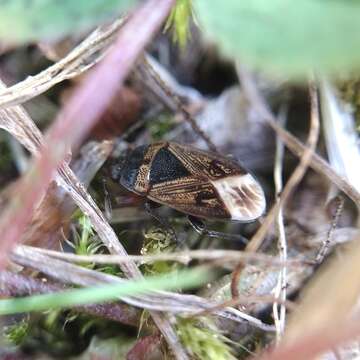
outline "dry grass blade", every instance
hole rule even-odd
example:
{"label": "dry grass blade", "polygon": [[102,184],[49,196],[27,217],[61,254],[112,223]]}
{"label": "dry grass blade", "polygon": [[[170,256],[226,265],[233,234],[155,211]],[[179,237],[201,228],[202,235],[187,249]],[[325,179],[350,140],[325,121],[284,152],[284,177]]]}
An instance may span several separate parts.
{"label": "dry grass blade", "polygon": [[[311,103],[311,118],[310,129],[308,137],[306,149],[302,155],[299,163],[289,179],[279,199],[268,213],[263,222],[258,230],[246,246],[246,251],[252,252],[256,252],[259,248],[269,229],[278,213],[279,209],[285,204],[294,189],[299,183],[303,177],[310,163],[315,150],[319,134],[319,111],[317,93],[316,88],[314,83],[311,83],[309,87]],[[239,296],[238,284],[244,264],[241,261],[233,273],[231,286],[232,298],[238,298]],[[251,88],[254,84],[250,83]]]}
{"label": "dry grass blade", "polygon": [[[233,298],[215,306],[215,307],[205,310],[191,316],[202,316],[211,315],[214,311],[228,307],[233,307],[241,305],[245,305],[247,304],[256,302],[261,303],[267,303],[281,305],[288,309],[292,310],[296,309],[296,305],[292,302],[287,300],[283,301],[273,296],[247,296],[239,298]],[[275,326],[276,333],[278,330],[275,324]]]}
{"label": "dry grass blade", "polygon": [[[72,171],[68,166],[65,165],[59,168],[59,174],[61,175],[57,180],[60,186],[64,188],[83,212],[88,215],[94,228],[105,245],[108,249],[110,253],[127,256],[127,254],[117,237],[115,233],[96,204],[83,185],[78,180]],[[137,278],[141,276],[141,273],[137,267],[133,262],[127,262],[126,264],[122,264],[122,269],[127,276]]]}
{"label": "dry grass blade", "polygon": [[[39,149],[43,143],[43,138],[41,132],[33,122],[27,113],[23,108],[19,106],[15,106],[10,109],[0,109],[0,127],[8,132],[13,136],[33,155],[38,155]],[[5,85],[0,79],[0,89],[2,90],[7,89]]]}
{"label": "dry grass blade", "polygon": [[275,267],[281,267],[285,265],[288,267],[295,267],[303,265],[305,261],[293,259],[285,261],[270,255],[258,253],[253,253],[231,250],[196,250],[171,253],[165,253],[154,255],[128,255],[124,256],[118,255],[79,255],[38,248],[27,247],[22,244],[17,247],[33,249],[32,251],[47,255],[54,258],[76,263],[89,262],[100,264],[118,264],[132,262],[136,262],[142,264],[157,261],[176,261],[182,263],[187,264],[192,260],[206,260],[214,262],[214,265],[221,266],[225,265],[229,266],[233,263],[237,263],[241,258],[244,263],[251,264],[266,264]]}
{"label": "dry grass blade", "polygon": [[[59,281],[69,284],[74,284],[82,286],[94,286],[103,284],[122,283],[127,280],[121,278],[92,270],[50,257],[33,248],[24,246],[19,246],[12,252],[11,259],[22,266],[26,266],[39,271]],[[123,301],[131,305],[150,310],[168,312],[187,316],[216,306],[217,304],[213,302],[194,295],[179,294],[162,291],[150,295],[146,295],[139,297],[121,297]],[[266,324],[254,317],[232,308],[213,311],[213,314],[217,316],[261,329],[265,331],[274,331],[273,327]]]}
{"label": "dry grass blade", "polygon": [[118,31],[123,24],[123,20],[118,20],[107,26],[101,26],[92,33],[80,44],[65,57],[37,75],[29,77],[21,82],[0,91],[0,109],[23,103],[33,98],[46,91],[55,85],[65,80],[73,78],[83,73],[88,70],[96,64],[103,58],[105,51],[109,45],[114,39]]}

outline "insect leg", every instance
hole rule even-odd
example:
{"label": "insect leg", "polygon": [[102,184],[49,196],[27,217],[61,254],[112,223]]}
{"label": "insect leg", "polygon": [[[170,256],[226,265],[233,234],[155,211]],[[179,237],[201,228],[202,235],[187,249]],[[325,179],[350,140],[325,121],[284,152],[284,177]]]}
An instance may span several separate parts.
{"label": "insect leg", "polygon": [[107,220],[111,220],[112,216],[112,207],[110,197],[106,184],[106,180],[104,178],[102,182],[103,184],[104,200],[104,204],[105,216]]}
{"label": "insect leg", "polygon": [[174,229],[169,223],[166,219],[157,214],[156,214],[154,210],[160,206],[161,206],[149,200],[145,202],[145,208],[149,215],[154,218],[154,219],[160,223],[160,225],[167,229],[169,229],[176,242],[178,242],[177,236],[176,233]]}
{"label": "insect leg", "polygon": [[240,242],[243,244],[247,244],[248,240],[244,237],[240,235],[236,234],[229,234],[221,232],[210,230],[208,230],[204,222],[200,219],[196,217],[189,215],[188,218],[190,224],[194,229],[195,231],[201,235],[203,235],[207,236],[211,238],[219,238],[230,241]]}

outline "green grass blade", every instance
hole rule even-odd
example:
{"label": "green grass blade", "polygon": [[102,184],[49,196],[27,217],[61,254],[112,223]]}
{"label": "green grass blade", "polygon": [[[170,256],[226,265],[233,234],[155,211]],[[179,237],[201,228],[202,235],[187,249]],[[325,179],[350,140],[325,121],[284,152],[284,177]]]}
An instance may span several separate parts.
{"label": "green grass blade", "polygon": [[197,286],[204,283],[210,279],[211,273],[203,268],[186,270],[164,276],[149,277],[141,280],[130,280],[124,284],[108,284],[103,286],[68,290],[63,292],[30,296],[26,297],[0,300],[0,315],[7,315],[11,314],[35,311],[43,311],[49,309],[62,308],[86,304],[90,304],[116,300],[120,296],[131,296],[156,290],[187,288]]}

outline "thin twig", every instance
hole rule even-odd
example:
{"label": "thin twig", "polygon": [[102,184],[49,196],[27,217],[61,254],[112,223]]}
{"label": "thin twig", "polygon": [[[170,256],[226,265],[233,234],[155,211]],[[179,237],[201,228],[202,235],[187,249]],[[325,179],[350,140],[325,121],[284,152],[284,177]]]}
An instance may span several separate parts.
{"label": "thin twig", "polygon": [[[242,86],[249,100],[252,104],[254,108],[263,119],[275,132],[281,139],[290,151],[300,158],[304,153],[306,151],[307,147],[287,131],[283,129],[278,125],[275,117],[268,107],[265,101],[259,92],[254,81],[248,71],[241,66],[238,66],[238,72]],[[313,154],[309,164],[309,166],[319,173],[324,175],[341,190],[353,200],[357,206],[360,206],[360,192],[355,189],[346,179],[333,170],[327,162],[317,154]]]}
{"label": "thin twig", "polygon": [[183,115],[185,120],[190,124],[193,129],[205,142],[210,150],[216,153],[218,152],[217,148],[211,140],[209,136],[200,128],[196,121],[188,111],[187,111],[179,97],[170,89],[146,58],[147,57],[143,57],[143,63],[145,68],[147,72],[158,86],[162,89],[167,96],[169,101],[175,104],[175,108],[177,108]]}
{"label": "thin twig", "polygon": [[296,307],[295,303],[288,300],[284,301],[280,300],[273,296],[243,296],[239,298],[232,298],[211,308],[207,309],[191,315],[190,317],[198,317],[210,315],[216,311],[228,307],[235,307],[241,305],[246,305],[250,303],[255,303],[268,304],[266,303],[275,304],[279,304],[293,311]]}
{"label": "thin twig", "polygon": [[337,206],[336,211],[332,220],[331,225],[328,231],[327,236],[320,249],[314,261],[318,264],[322,263],[322,262],[327,254],[330,246],[332,237],[335,230],[338,224],[344,205],[344,199],[342,196],[338,196],[337,199]]}
{"label": "thin twig", "polygon": [[[279,343],[283,334],[285,329],[286,313],[286,308],[285,304],[287,295],[286,296],[287,280],[287,268],[285,264],[279,272],[278,281],[275,290],[275,298],[281,301],[281,305],[277,300],[273,305],[273,313],[276,330],[276,335],[277,343]],[[282,176],[283,172],[284,144],[277,137],[276,144],[276,148],[274,172],[275,194],[276,201],[279,202],[283,186]],[[279,259],[285,263],[287,260],[287,246],[283,215],[283,208],[280,206],[276,219],[276,223],[278,238]],[[283,110],[279,117],[279,121],[282,127],[284,127],[286,122],[287,121]],[[279,311],[279,303],[280,305],[280,314]]]}

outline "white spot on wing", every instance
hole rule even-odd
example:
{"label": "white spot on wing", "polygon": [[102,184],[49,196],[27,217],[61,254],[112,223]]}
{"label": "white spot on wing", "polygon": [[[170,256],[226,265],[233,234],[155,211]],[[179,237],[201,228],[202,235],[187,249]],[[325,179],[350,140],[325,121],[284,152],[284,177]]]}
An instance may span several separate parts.
{"label": "white spot on wing", "polygon": [[245,175],[239,175],[230,177],[226,177],[219,180],[212,181],[212,183],[218,192],[221,198],[228,210],[233,220],[242,221],[251,221],[256,219],[264,213],[266,205],[264,193],[260,185],[250,173]]}

